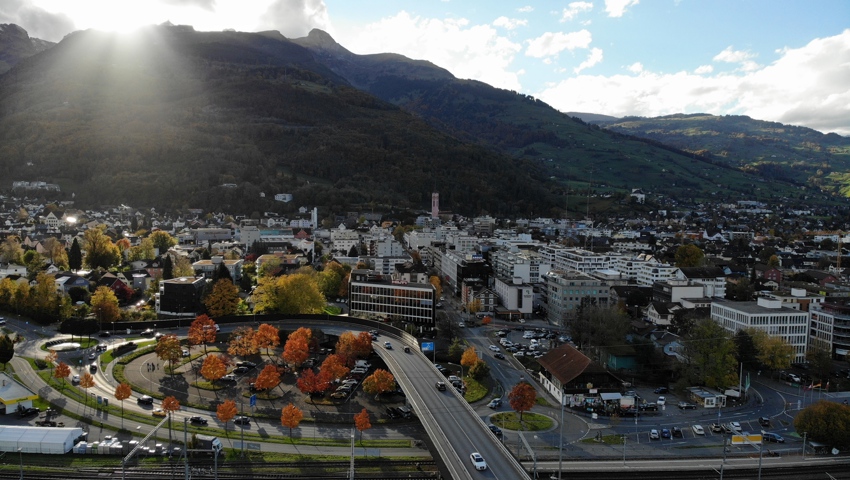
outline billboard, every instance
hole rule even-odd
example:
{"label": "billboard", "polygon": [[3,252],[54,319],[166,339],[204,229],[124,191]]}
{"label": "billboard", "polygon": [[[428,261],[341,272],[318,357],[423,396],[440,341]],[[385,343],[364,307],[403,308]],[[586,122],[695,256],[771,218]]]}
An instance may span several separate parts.
{"label": "billboard", "polygon": [[732,445],[756,444],[759,445],[762,443],[762,434],[747,434],[745,435],[732,435],[732,439],[731,441]]}

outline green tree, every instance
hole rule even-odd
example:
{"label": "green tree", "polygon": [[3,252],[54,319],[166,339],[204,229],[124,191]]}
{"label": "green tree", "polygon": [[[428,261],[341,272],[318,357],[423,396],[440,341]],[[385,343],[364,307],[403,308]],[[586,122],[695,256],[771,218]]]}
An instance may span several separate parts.
{"label": "green tree", "polygon": [[778,256],[776,255],[771,255],[767,263],[767,267],[775,268],[780,266],[780,262]]}
{"label": "green tree", "polygon": [[696,322],[690,334],[683,339],[684,348],[682,352],[685,360],[682,364],[684,381],[692,385],[704,385],[710,388],[724,388],[738,383],[738,365],[735,356],[735,344],[730,335],[721,325],[710,319],[702,319]]}
{"label": "green tree", "polygon": [[736,357],[739,363],[748,368],[758,368],[759,364],[758,356],[758,352],[753,335],[753,329],[749,328],[737,331],[734,337],[734,341],[736,346]]}
{"label": "green tree", "polygon": [[23,258],[24,252],[19,238],[14,235],[8,235],[0,246],[0,262],[7,263],[14,263],[19,264],[23,263]]}
{"label": "green tree", "polygon": [[158,249],[160,255],[165,254],[169,249],[177,244],[177,240],[172,237],[171,235],[166,232],[161,230],[153,231],[148,238],[150,239],[154,248]]}
{"label": "green tree", "polygon": [[789,368],[794,354],[794,350],[792,346],[781,337],[769,335],[763,330],[756,329],[752,331],[753,342],[757,351],[757,357],[760,363],[770,370],[780,370]]}
{"label": "green tree", "polygon": [[704,257],[703,251],[698,246],[691,244],[681,246],[676,250],[675,257],[675,267],[697,267],[702,266]]}
{"label": "green tree", "polygon": [[482,381],[488,377],[490,372],[490,368],[488,364],[482,360],[479,359],[469,368],[468,375],[477,381]]}
{"label": "green tree", "polygon": [[165,255],[163,262],[163,269],[162,278],[167,280],[174,278],[173,265],[170,255]]}
{"label": "green tree", "polygon": [[4,370],[6,369],[6,365],[14,356],[14,345],[12,341],[7,334],[0,337],[0,361],[4,366]]}
{"label": "green tree", "polygon": [[211,293],[204,299],[204,304],[212,317],[219,317],[233,314],[236,310],[240,300],[238,288],[228,279],[219,279],[213,285]]}
{"label": "green tree", "polygon": [[104,232],[106,226],[100,225],[99,227],[91,228],[85,231],[84,236],[84,241],[86,253],[84,261],[92,269],[100,268],[107,269],[117,264],[121,261],[121,256],[118,248]]}
{"label": "green tree", "polygon": [[815,380],[821,380],[821,383],[825,385],[829,378],[832,372],[833,364],[830,352],[828,348],[824,348],[820,345],[816,343],[814,344],[810,344],[807,352],[806,357],[811,367],[811,374]]}
{"label": "green tree", "polygon": [[100,328],[103,329],[104,323],[111,323],[117,321],[120,317],[121,313],[118,300],[113,291],[109,287],[102,286],[97,288],[91,299],[92,312],[93,312]]}
{"label": "green tree", "polygon": [[82,268],[82,254],[80,246],[76,237],[73,240],[70,250],[68,254],[68,263],[70,270],[77,271]]}
{"label": "green tree", "polygon": [[807,432],[808,438],[838,448],[842,450],[850,446],[850,406],[840,404],[835,402],[822,400],[803,409],[794,420],[794,429],[798,432]]}
{"label": "green tree", "polygon": [[588,346],[598,347],[622,344],[629,329],[629,319],[627,315],[616,307],[598,306],[592,298],[584,297],[576,311],[576,318],[569,322],[568,327],[571,335],[579,348],[583,350]]}
{"label": "green tree", "polygon": [[278,277],[261,277],[254,294],[255,304],[255,311],[261,313],[301,314],[308,313],[322,313],[327,301],[320,291],[316,279],[310,275],[297,273]]}
{"label": "green tree", "polygon": [[131,247],[128,257],[128,260],[132,261],[141,260],[149,260],[155,258],[155,253],[153,243],[149,238],[143,238],[140,242],[138,246]]}
{"label": "green tree", "polygon": [[462,340],[458,337],[454,337],[450,345],[448,350],[449,356],[453,359],[457,359],[461,357],[464,351],[465,346]]}

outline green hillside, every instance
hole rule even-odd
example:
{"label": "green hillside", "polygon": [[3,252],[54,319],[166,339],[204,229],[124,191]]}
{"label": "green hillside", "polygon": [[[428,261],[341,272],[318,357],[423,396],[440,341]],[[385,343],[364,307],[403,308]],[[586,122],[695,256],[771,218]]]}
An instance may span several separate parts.
{"label": "green hillside", "polygon": [[847,177],[850,170],[850,139],[834,134],[823,134],[811,129],[752,119],[745,116],[717,116],[705,114],[679,115],[652,118],[629,117],[607,122],[600,122],[605,128],[622,133],[650,139],[756,174],[767,180],[779,180],[817,188],[829,193],[846,197],[850,188]]}
{"label": "green hillside", "polygon": [[152,27],[133,37],[90,31],[72,33],[52,49],[23,61],[0,79],[0,165],[7,180],[41,180],[58,184],[81,205],[125,203],[171,208],[192,207],[248,213],[283,208],[271,200],[275,193],[294,193],[294,205],[326,205],[340,212],[353,205],[427,209],[436,184],[444,208],[465,213],[482,211],[510,215],[527,215],[558,203],[549,190],[549,182],[536,165],[458,139],[437,130],[398,107],[356,89],[315,60],[310,52],[275,33],[254,34],[230,32],[200,33],[185,27]]}

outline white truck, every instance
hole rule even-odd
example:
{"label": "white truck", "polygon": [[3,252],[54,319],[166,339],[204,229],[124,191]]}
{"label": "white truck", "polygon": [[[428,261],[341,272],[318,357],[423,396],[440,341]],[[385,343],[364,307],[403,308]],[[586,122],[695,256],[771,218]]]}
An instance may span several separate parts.
{"label": "white truck", "polygon": [[214,455],[219,454],[223,450],[223,446],[220,440],[216,436],[197,434],[194,437],[194,445],[196,450],[208,451]]}

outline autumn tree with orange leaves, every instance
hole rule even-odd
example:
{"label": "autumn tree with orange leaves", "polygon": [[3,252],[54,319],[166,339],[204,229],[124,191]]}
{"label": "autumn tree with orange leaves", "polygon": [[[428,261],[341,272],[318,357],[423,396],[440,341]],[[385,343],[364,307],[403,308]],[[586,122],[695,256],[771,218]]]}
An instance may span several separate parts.
{"label": "autumn tree with orange leaves", "polygon": [[172,417],[172,412],[180,410],[180,405],[179,401],[176,397],[172,396],[168,396],[163,399],[162,404],[162,408],[168,415],[168,419],[169,427],[168,425],[169,435],[169,444],[171,443],[172,435],[172,427],[171,423]]}
{"label": "autumn tree with orange leaves", "polygon": [[288,427],[290,431],[290,437],[292,437],[292,429],[298,427],[303,418],[303,412],[291,403],[281,409],[281,422],[282,426]]}
{"label": "autumn tree with orange leaves", "polygon": [[48,365],[51,368],[53,368],[58,358],[58,354],[55,350],[51,349],[47,355],[46,355],[44,360]]}
{"label": "autumn tree with orange leaves", "polygon": [[536,402],[536,391],[533,386],[526,382],[521,382],[514,386],[508,396],[509,403],[512,409],[520,414],[520,422],[522,422],[522,414],[532,408]]}
{"label": "autumn tree with orange leaves", "polygon": [[121,408],[122,428],[123,430],[123,405],[124,401],[131,396],[132,391],[130,385],[126,383],[120,383],[116,388],[114,394],[115,399],[121,401]]}
{"label": "autumn tree with orange leaves", "polygon": [[370,420],[369,414],[366,408],[363,408],[360,413],[356,414],[354,417],[355,427],[360,433],[360,441],[362,445],[362,441],[363,431],[371,428],[372,426]]}
{"label": "autumn tree with orange leaves", "polygon": [[372,353],[372,341],[371,334],[367,332],[361,332],[356,336],[350,331],[341,334],[336,345],[335,350],[336,354],[341,356],[347,365],[353,364],[354,360],[358,358],[364,358],[368,356]]}
{"label": "autumn tree with orange leaves", "polygon": [[233,356],[243,357],[255,354],[259,352],[253,340],[255,333],[254,329],[250,327],[244,326],[236,329],[231,333],[228,348],[228,353]]}
{"label": "autumn tree with orange leaves", "polygon": [[179,340],[176,335],[165,335],[160,337],[155,348],[155,352],[158,358],[169,363],[169,370],[172,377],[174,373],[174,362],[178,361],[182,356],[182,348]]}
{"label": "autumn tree with orange leaves", "polygon": [[200,370],[201,375],[206,379],[210,381],[215,381],[221,379],[226,373],[227,369],[227,365],[221,356],[214,354],[206,356]]}
{"label": "autumn tree with orange leaves", "polygon": [[280,342],[279,332],[277,328],[268,324],[261,324],[254,335],[253,340],[255,346],[258,350],[263,349],[267,349],[267,355],[270,354],[269,350],[278,346]]}
{"label": "autumn tree with orange leaves", "polygon": [[280,372],[276,366],[270,364],[265,366],[261,372],[258,375],[254,383],[255,388],[259,390],[268,390],[277,386],[280,382]]}
{"label": "autumn tree with orange leaves", "polygon": [[57,380],[61,379],[63,383],[63,389],[65,385],[65,379],[71,374],[71,370],[69,366],[64,362],[60,362],[55,368],[53,372],[53,377],[57,379]]}
{"label": "autumn tree with orange leaves", "polygon": [[216,323],[209,317],[205,313],[197,317],[190,325],[187,336],[188,343],[191,345],[203,345],[205,354],[207,345],[215,342],[217,333],[216,328]]}
{"label": "autumn tree with orange leaves", "polygon": [[365,379],[362,384],[364,392],[371,395],[377,395],[394,390],[395,388],[395,383],[394,376],[389,371],[382,369],[377,369],[374,373]]}
{"label": "autumn tree with orange leaves", "polygon": [[309,395],[316,393],[327,391],[330,387],[330,381],[327,376],[314,373],[312,369],[305,369],[296,382],[297,388],[303,393]]}
{"label": "autumn tree with orange leaves", "polygon": [[85,390],[85,405],[87,405],[88,394],[87,390],[95,385],[94,378],[90,373],[86,372],[80,380],[79,386]]}
{"label": "autumn tree with orange leaves", "polygon": [[327,355],[320,368],[320,371],[328,376],[332,380],[341,379],[351,371],[345,364],[343,357],[337,354]]}
{"label": "autumn tree with orange leaves", "polygon": [[312,331],[306,328],[302,327],[291,334],[287,339],[282,356],[285,362],[292,367],[297,367],[304,363],[309,356],[309,343],[312,337]]}
{"label": "autumn tree with orange leaves", "polygon": [[461,357],[460,364],[468,368],[471,367],[480,360],[477,354],[477,352],[474,346],[469,346],[463,353]]}
{"label": "autumn tree with orange leaves", "polygon": [[217,406],[216,415],[219,420],[225,424],[225,432],[227,429],[227,423],[234,418],[237,414],[237,408],[234,400],[226,400]]}

